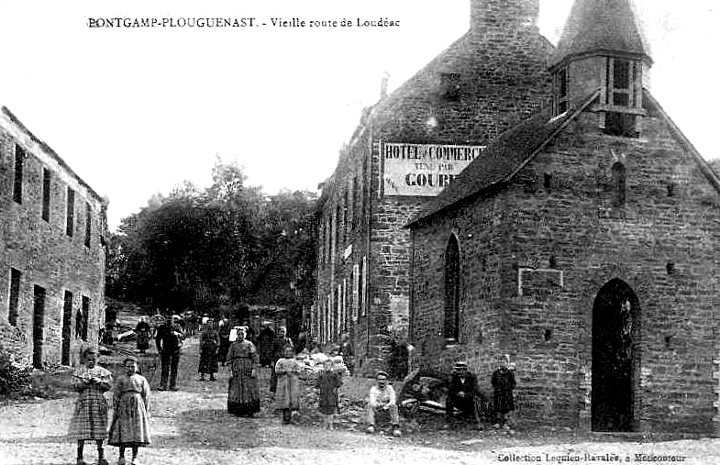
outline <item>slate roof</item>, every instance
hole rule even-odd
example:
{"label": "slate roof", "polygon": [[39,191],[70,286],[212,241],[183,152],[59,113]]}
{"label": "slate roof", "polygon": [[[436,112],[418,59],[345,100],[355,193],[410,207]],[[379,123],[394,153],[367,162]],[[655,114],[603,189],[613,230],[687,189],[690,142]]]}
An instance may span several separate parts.
{"label": "slate roof", "polygon": [[70,167],[50,146],[35,135],[4,105],[0,109],[5,116],[30,138],[33,142],[37,144],[48,154],[81,185],[86,188],[88,192],[102,202],[104,202],[104,199],[78,175]]}
{"label": "slate roof", "polygon": [[572,8],[551,61],[551,66],[556,66],[571,56],[585,55],[600,52],[610,52],[629,55],[640,56],[651,63],[650,54],[631,4],[631,0],[576,0]]}
{"label": "slate roof", "polygon": [[529,118],[505,132],[487,147],[483,154],[466,167],[458,177],[436,197],[425,205],[406,227],[410,227],[452,206],[462,200],[480,193],[509,180],[524,166],[562,129],[599,96],[599,91],[597,91],[571,107],[567,112],[552,118],[550,108]]}
{"label": "slate roof", "polygon": [[[511,180],[528,162],[568,124],[599,97],[599,90],[571,107],[567,112],[554,118],[550,118],[550,111],[546,110],[526,120],[502,134],[477,158],[463,170],[461,174],[435,198],[424,205],[422,209],[405,227],[413,228],[434,215],[452,208],[459,202],[482,193]],[[647,89],[643,89],[644,106],[667,124],[672,135],[697,163],[701,171],[716,190],[720,193],[720,176],[700,154]]]}

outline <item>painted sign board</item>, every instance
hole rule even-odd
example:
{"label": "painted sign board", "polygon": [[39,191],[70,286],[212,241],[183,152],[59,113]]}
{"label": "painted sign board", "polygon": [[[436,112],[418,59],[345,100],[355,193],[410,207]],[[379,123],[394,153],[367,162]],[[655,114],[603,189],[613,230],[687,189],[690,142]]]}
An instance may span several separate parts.
{"label": "painted sign board", "polygon": [[476,158],[480,156],[485,146],[441,145],[425,144],[383,143],[381,148],[384,170],[383,176],[384,182],[384,195],[397,196],[435,196],[451,183],[455,177]]}

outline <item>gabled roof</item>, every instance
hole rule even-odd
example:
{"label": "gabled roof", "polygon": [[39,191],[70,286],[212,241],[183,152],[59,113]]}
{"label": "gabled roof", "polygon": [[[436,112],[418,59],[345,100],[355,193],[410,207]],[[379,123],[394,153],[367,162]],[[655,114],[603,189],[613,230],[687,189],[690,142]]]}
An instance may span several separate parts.
{"label": "gabled roof", "polygon": [[551,66],[556,66],[568,58],[602,52],[609,52],[622,55],[630,55],[639,57],[651,62],[648,48],[645,42],[635,14],[629,0],[576,0],[572,8],[551,61]]}
{"label": "gabled roof", "polygon": [[712,168],[708,162],[703,158],[690,141],[682,132],[657,101],[647,89],[643,89],[643,99],[644,105],[657,114],[668,126],[670,132],[673,136],[698,164],[701,171],[716,190],[720,193],[720,177]]}
{"label": "gabled roof", "polygon": [[484,152],[462,171],[460,175],[436,197],[425,205],[406,227],[410,227],[438,213],[451,207],[458,202],[508,181],[572,120],[599,96],[598,90],[580,102],[574,105],[566,112],[553,118],[549,109],[541,112],[517,125],[500,135]]}
{"label": "gabled roof", "polygon": [[[411,228],[439,213],[448,210],[461,201],[473,197],[509,181],[541,150],[576,117],[599,97],[599,90],[580,102],[571,106],[567,112],[549,120],[549,111],[544,111],[528,119],[499,136],[485,151],[482,156],[477,158],[447,187],[436,197],[424,205],[422,209],[406,226]],[[670,132],[676,140],[690,155],[695,161],[712,186],[720,193],[720,177],[700,154],[647,89],[643,89],[643,99],[646,108],[666,123]]]}

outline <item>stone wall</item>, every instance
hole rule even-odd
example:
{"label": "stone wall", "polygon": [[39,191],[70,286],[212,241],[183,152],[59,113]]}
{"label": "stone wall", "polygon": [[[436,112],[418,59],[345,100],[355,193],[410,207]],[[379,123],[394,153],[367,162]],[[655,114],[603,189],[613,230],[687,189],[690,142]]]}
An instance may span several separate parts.
{"label": "stone wall", "polygon": [[[331,255],[318,268],[318,320],[322,320],[329,295],[332,308],[337,308],[337,286],[345,280],[351,282],[352,266],[366,257],[368,264],[366,315],[348,327],[339,328],[332,320],[324,325],[335,329],[320,338],[331,342],[345,329],[353,334],[359,360],[368,374],[379,368],[392,369],[389,364],[396,346],[408,341],[410,258],[410,232],[403,228],[430,197],[396,196],[384,195],[382,190],[383,168],[380,152],[380,143],[471,145],[485,145],[503,131],[550,103],[551,79],[546,70],[552,46],[537,30],[537,0],[505,0],[501,2],[484,0],[472,2],[471,14],[479,23],[394,92],[382,99],[367,112],[349,144],[341,153],[335,173],[324,185],[319,216],[320,225],[329,222],[331,231],[343,221],[337,218],[338,205],[343,206],[345,192],[355,176],[369,189],[364,195],[362,221],[356,235],[344,241],[328,244],[318,252],[320,257]],[[492,10],[492,20],[482,19],[476,13],[486,8]],[[352,244],[351,257],[342,258],[342,254]]]}
{"label": "stone wall", "polygon": [[[34,342],[33,332],[34,290],[37,285],[45,290],[42,347],[42,362],[49,364],[60,363],[62,358],[63,318],[66,291],[72,292],[72,310],[69,325],[70,342],[69,353],[71,362],[76,361],[80,347],[84,342],[77,332],[77,313],[82,310],[83,297],[89,299],[87,342],[96,344],[99,329],[104,323],[104,299],[105,251],[101,239],[105,229],[103,201],[90,189],[53,152],[4,113],[0,117],[0,231],[0,284],[0,342],[23,360],[32,361]],[[19,204],[12,198],[15,175],[15,157],[17,144],[25,151],[23,167],[22,200]],[[20,272],[20,281],[17,322],[13,325],[9,320],[11,268]],[[41,215],[43,200],[43,169],[50,171],[49,217],[47,222]],[[74,218],[71,235],[66,234],[68,186],[74,191]],[[88,205],[90,222],[89,237],[86,223]]]}
{"label": "stone wall", "polygon": [[[720,278],[715,264],[720,260],[717,225],[720,220],[720,197],[689,153],[672,136],[665,121],[657,116],[644,118],[642,138],[622,138],[600,134],[595,114],[583,114],[497,194],[483,197],[414,230],[413,323],[419,361],[429,366],[446,369],[455,358],[467,357],[486,389],[495,355],[509,353],[517,367],[517,408],[520,421],[589,427],[592,378],[592,308],[599,290],[606,282],[618,277],[630,286],[639,299],[640,331],[635,348],[640,353],[635,371],[638,379],[634,404],[637,429],[643,431],[712,433],[718,382],[713,377],[718,324],[717,295]],[[446,347],[428,328],[443,320],[443,254],[450,233],[458,236],[462,253],[461,346]],[[624,205],[617,205],[617,184],[613,181],[612,166],[619,161],[626,165],[626,199]],[[548,282],[520,294],[518,277],[521,269],[533,269]]]}

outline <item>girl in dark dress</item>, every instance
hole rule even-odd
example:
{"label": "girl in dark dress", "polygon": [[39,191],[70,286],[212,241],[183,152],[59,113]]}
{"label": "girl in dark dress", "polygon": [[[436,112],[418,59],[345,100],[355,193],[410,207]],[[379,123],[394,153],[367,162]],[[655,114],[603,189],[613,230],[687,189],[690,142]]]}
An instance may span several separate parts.
{"label": "girl in dark dress", "polygon": [[513,371],[509,367],[509,355],[499,359],[498,367],[492,374],[491,382],[494,389],[494,407],[497,418],[497,422],[494,427],[499,428],[510,429],[507,418],[508,414],[514,410],[514,404],[513,391],[516,385],[515,379]]}
{"label": "girl in dark dress", "polygon": [[148,322],[147,323],[147,318],[143,316],[140,320],[136,326],[135,331],[137,339],[136,340],[136,345],[139,352],[143,354],[148,350],[149,346],[149,342],[151,334],[151,328]]}
{"label": "girl in dark dress", "polygon": [[319,390],[318,408],[324,419],[324,425],[325,429],[334,429],[334,422],[335,416],[339,411],[339,401],[338,390],[342,383],[342,379],[341,374],[334,369],[334,365],[332,359],[327,359],[323,364],[323,371],[319,374],[316,385]]}

